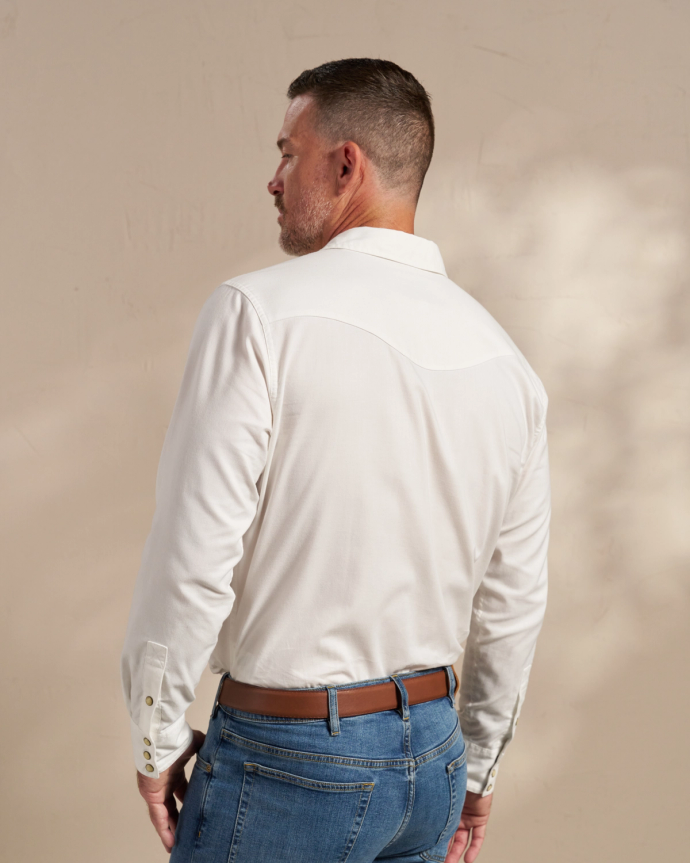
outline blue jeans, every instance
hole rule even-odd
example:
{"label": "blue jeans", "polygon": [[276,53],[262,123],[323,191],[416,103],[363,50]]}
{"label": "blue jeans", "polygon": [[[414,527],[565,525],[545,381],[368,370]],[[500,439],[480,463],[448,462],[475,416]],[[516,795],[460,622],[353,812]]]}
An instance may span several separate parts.
{"label": "blue jeans", "polygon": [[[410,706],[404,680],[439,668],[329,687],[328,719],[283,718],[245,712],[217,704],[211,717],[206,738],[196,758],[178,822],[170,863],[348,863],[444,861],[449,842],[459,825],[467,783],[465,745],[454,703],[456,680],[452,666],[444,666],[451,682],[449,695]],[[393,679],[400,692],[401,707],[359,716],[338,717],[335,691]]]}

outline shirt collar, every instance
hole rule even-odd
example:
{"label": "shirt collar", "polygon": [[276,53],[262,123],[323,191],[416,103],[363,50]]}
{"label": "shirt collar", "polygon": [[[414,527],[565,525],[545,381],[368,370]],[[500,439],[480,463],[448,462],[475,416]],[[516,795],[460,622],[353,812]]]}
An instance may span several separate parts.
{"label": "shirt collar", "polygon": [[321,250],[339,248],[352,250],[396,261],[425,270],[447,275],[441,253],[436,243],[413,234],[398,230],[368,226],[358,226],[342,232],[329,241]]}

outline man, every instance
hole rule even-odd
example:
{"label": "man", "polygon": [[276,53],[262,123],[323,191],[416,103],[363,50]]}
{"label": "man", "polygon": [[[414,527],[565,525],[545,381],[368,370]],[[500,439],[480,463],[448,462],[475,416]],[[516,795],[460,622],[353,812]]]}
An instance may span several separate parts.
{"label": "man", "polygon": [[[428,94],[413,76],[389,61],[350,58],[306,71],[289,86],[290,103],[278,139],[280,165],[267,187],[279,212],[281,248],[296,259],[226,281],[207,300],[197,322],[158,470],[155,514],[139,571],[122,658],[122,679],[141,794],[172,862],[309,863],[475,859],[482,845],[499,763],[517,725],[546,603],[549,496],[545,389],[511,340],[483,308],[447,277],[437,244],[414,235],[414,212],[434,147],[434,124]],[[206,662],[221,676],[207,734],[191,730],[184,717]],[[454,667],[466,642],[457,709]],[[188,786],[183,767],[196,754]]]}

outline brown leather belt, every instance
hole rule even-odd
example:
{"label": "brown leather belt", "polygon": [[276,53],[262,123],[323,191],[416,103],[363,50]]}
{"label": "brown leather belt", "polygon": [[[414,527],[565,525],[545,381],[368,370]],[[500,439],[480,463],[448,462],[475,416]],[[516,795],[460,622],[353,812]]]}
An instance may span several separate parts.
{"label": "brown leather belt", "polygon": [[[246,712],[283,717],[328,719],[329,715],[327,688],[299,690],[263,688],[226,677],[218,697],[218,703]],[[401,704],[400,692],[393,680],[382,683],[368,684],[349,689],[337,689],[338,716],[353,716],[400,708]],[[435,672],[400,679],[408,692],[408,703],[412,705],[449,695],[449,681],[444,668]]]}

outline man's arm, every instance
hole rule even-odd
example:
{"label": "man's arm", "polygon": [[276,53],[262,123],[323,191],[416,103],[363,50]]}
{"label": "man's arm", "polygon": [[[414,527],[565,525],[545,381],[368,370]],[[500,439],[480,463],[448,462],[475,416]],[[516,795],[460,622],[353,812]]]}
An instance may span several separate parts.
{"label": "man's arm", "polygon": [[466,863],[472,863],[480,849],[501,758],[513,736],[526,692],[538,635],[544,618],[547,596],[547,557],[550,517],[550,489],[547,440],[544,414],[525,461],[488,568],[474,598],[470,631],[466,646],[459,697],[459,713],[467,750],[467,796],[460,828],[451,841],[455,844],[446,859],[447,863],[456,863],[467,847]]}
{"label": "man's arm", "polygon": [[251,300],[237,288],[222,284],[206,301],[196,323],[181,384],[162,450],[156,481],[156,509],[138,573],[121,660],[121,676],[124,699],[131,718],[131,733],[135,764],[142,777],[156,778],[189,749],[194,737],[184,715],[236,596],[231,587],[233,569],[243,554],[242,538],[255,516],[259,497],[257,484],[265,467],[272,426],[271,388],[273,375],[263,322]]}
{"label": "man's arm", "polygon": [[550,491],[546,426],[542,421],[526,459],[489,565],[474,598],[470,631],[466,646],[459,697],[459,711],[463,733],[468,747],[468,790],[483,795],[493,792],[501,756],[513,736],[526,691],[537,639],[544,617],[547,595],[547,555],[550,515]]}

